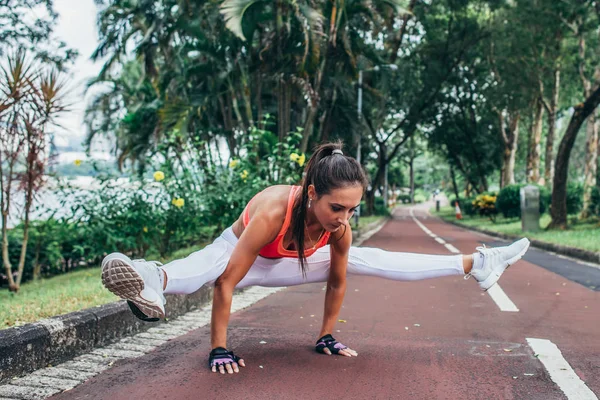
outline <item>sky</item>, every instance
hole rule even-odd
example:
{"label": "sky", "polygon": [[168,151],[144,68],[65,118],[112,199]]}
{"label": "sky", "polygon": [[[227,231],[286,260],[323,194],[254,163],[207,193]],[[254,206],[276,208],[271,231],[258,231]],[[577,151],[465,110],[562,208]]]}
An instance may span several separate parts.
{"label": "sky", "polygon": [[68,46],[75,49],[79,52],[79,56],[70,71],[68,79],[69,83],[69,103],[72,104],[70,112],[59,119],[62,129],[57,129],[55,140],[58,146],[65,146],[69,144],[79,144],[85,138],[86,128],[83,121],[86,101],[90,99],[84,95],[86,81],[97,75],[102,66],[102,62],[94,63],[89,59],[98,44],[96,21],[97,9],[93,0],[54,0],[55,11],[60,15],[54,34],[60,39],[66,42]]}

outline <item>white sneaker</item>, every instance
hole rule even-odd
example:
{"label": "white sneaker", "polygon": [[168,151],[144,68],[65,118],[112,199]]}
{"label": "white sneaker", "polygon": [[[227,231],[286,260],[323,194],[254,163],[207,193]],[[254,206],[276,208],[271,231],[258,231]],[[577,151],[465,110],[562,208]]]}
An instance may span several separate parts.
{"label": "white sneaker", "polygon": [[[127,300],[130,307],[136,316],[141,319],[155,321],[159,318],[165,318],[165,310],[164,305],[166,301],[160,281],[160,274],[163,272],[157,267],[163,264],[155,261],[133,260],[121,253],[111,253],[102,260],[102,284],[110,291],[121,298]],[[136,307],[142,314],[138,314],[134,307]]]}
{"label": "white sneaker", "polygon": [[470,273],[466,274],[464,279],[468,279],[472,275],[477,281],[482,290],[486,291],[495,284],[506,269],[520,259],[526,252],[530,244],[528,238],[523,238],[507,246],[492,248],[487,248],[484,246],[475,248],[484,256],[482,267],[478,268],[473,268]]}

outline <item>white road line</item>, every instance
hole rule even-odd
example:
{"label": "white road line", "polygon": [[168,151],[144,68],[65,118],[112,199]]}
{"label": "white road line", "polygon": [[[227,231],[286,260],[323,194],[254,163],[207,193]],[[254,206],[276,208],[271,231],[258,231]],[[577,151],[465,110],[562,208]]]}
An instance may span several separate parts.
{"label": "white road line", "polygon": [[453,253],[459,253],[461,252],[452,245],[447,243],[444,246],[450,251]]}
{"label": "white road line", "polygon": [[530,338],[526,338],[527,342],[549,373],[550,377],[559,387],[564,392],[568,399],[587,400],[598,400],[598,398],[577,375],[567,361],[563,357],[561,352],[555,344],[546,339]]}
{"label": "white road line", "polygon": [[[488,294],[501,310],[505,312],[519,312],[519,310],[515,304],[510,299],[497,282],[496,284],[487,291]],[[447,243],[436,235],[415,217],[413,212],[413,208],[409,208],[409,213],[413,220],[417,225],[437,242],[444,245],[451,253],[459,254],[461,252],[452,245]]]}
{"label": "white road line", "polygon": [[519,310],[515,304],[513,303],[500,286],[499,284],[494,284],[487,292],[494,301],[502,311],[509,312],[519,312]]}

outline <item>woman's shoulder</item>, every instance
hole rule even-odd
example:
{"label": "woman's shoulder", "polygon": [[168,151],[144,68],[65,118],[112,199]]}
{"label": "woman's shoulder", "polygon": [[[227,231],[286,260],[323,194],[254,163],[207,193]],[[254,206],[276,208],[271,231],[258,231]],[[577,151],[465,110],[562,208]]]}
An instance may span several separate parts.
{"label": "woman's shoulder", "polygon": [[251,204],[250,211],[251,216],[260,214],[261,215],[276,219],[284,219],[287,211],[289,194],[293,187],[289,185],[274,185],[268,187],[254,197]]}

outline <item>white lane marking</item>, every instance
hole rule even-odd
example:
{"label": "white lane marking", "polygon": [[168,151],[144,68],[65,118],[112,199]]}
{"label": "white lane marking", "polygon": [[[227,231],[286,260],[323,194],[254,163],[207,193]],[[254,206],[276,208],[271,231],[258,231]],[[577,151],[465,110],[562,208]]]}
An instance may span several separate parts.
{"label": "white lane marking", "polygon": [[568,399],[587,400],[598,400],[598,398],[579,377],[564,358],[561,352],[555,344],[546,339],[530,338],[526,338],[527,342],[549,373],[550,377],[559,387],[564,392]]}
{"label": "white lane marking", "polygon": [[[519,312],[518,307],[510,299],[497,282],[494,286],[487,291],[488,294],[501,310],[505,312]],[[450,244],[447,243],[436,235],[415,217],[413,210],[414,209],[410,207],[409,212],[413,220],[421,229],[427,233],[427,231],[431,232],[429,235],[435,239],[439,243],[444,245],[451,253],[459,254],[460,251]]]}
{"label": "white lane marking", "polygon": [[510,299],[502,289],[499,284],[496,284],[489,288],[487,292],[490,296],[496,303],[501,310],[507,312],[519,312],[519,310],[515,304]]}
{"label": "white lane marking", "polygon": [[444,245],[450,252],[455,253],[459,253],[461,252],[452,245],[447,243]]}

